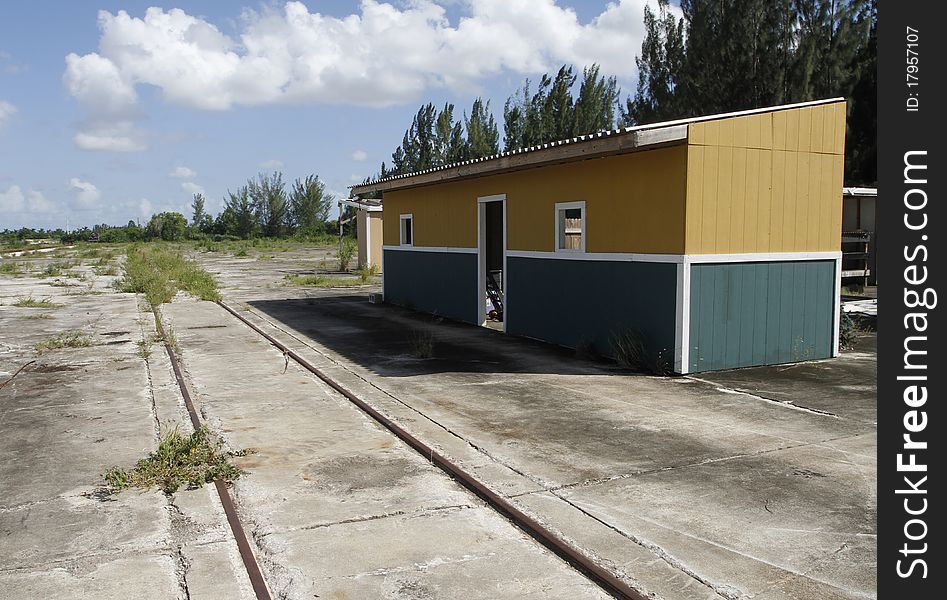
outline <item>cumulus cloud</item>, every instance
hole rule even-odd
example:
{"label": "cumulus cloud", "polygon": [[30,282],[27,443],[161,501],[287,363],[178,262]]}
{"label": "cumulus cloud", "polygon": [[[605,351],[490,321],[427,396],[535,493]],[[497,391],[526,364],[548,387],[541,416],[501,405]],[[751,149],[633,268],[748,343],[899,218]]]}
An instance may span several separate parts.
{"label": "cumulus cloud", "polygon": [[181,179],[192,179],[196,177],[197,173],[193,170],[185,166],[178,166],[169,173],[169,177]]}
{"label": "cumulus cloud", "polygon": [[0,191],[0,213],[9,214],[14,214],[21,213],[33,215],[40,214],[48,214],[54,211],[55,207],[53,203],[46,199],[42,192],[30,189],[25,195],[19,185],[10,185],[6,191]]}
{"label": "cumulus cloud", "polygon": [[0,128],[2,128],[17,111],[17,108],[11,103],[0,99]]}
{"label": "cumulus cloud", "polygon": [[97,206],[97,202],[101,197],[101,193],[97,187],[91,182],[81,180],[74,177],[69,180],[68,184],[70,188],[76,192],[76,207],[80,209],[89,209]]}
{"label": "cumulus cloud", "polygon": [[264,169],[271,170],[279,170],[283,168],[285,164],[281,161],[276,159],[271,159],[263,161],[259,165],[259,167]]}
{"label": "cumulus cloud", "polygon": [[190,194],[204,194],[204,188],[196,183],[190,181],[186,181],[181,184],[182,189]]}
{"label": "cumulus cloud", "polygon": [[352,160],[359,162],[367,161],[368,155],[366,151],[360,149],[353,152],[351,156]]}
{"label": "cumulus cloud", "polygon": [[603,12],[587,23],[581,23],[573,9],[559,6],[556,0],[467,0],[460,2],[462,15],[454,24],[448,20],[444,6],[432,0],[413,0],[400,7],[374,0],[362,0],[358,13],[339,18],[310,11],[301,1],[242,12],[237,38],[224,34],[212,23],[179,9],[148,8],[141,18],[124,12],[99,11],[99,51],[81,56],[72,53],[66,57],[65,86],[91,114],[75,142],[86,149],[139,150],[145,142],[134,134],[136,85],[154,85],[168,103],[208,110],[279,103],[317,103],[383,106],[414,101],[431,87],[470,91],[484,78],[507,71],[523,74],[541,73],[566,62],[580,66],[598,62],[605,73],[626,77],[634,75],[634,57],[643,36],[642,13],[647,0],[618,0],[607,4]]}

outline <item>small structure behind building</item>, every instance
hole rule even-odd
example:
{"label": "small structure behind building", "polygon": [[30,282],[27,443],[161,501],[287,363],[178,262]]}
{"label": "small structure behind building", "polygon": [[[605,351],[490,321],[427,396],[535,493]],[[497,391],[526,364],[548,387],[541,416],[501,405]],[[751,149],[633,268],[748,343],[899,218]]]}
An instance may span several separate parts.
{"label": "small structure behind building", "polygon": [[877,189],[864,187],[844,187],[842,195],[842,250],[843,254],[842,271],[842,280],[854,280],[863,287],[877,285],[877,270],[876,251],[877,229],[876,211],[877,201]]}
{"label": "small structure behind building", "polygon": [[383,270],[382,252],[383,244],[382,206],[379,200],[351,198],[351,199],[342,200],[342,204],[356,209],[356,234],[358,245],[358,268],[364,268],[375,267],[379,273]]}

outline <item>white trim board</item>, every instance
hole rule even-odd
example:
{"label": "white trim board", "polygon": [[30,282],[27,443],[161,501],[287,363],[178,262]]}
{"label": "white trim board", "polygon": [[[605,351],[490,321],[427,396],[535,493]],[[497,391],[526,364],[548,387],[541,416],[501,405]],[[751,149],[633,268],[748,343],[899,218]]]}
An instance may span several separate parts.
{"label": "white trim board", "polygon": [[810,260],[839,260],[842,252],[833,251],[827,252],[787,252],[765,253],[715,254],[664,254],[618,253],[536,251],[508,250],[508,257],[565,260],[604,261],[623,262],[650,262],[682,264],[761,262],[803,261]]}
{"label": "white trim board", "polygon": [[691,297],[690,285],[691,281],[691,271],[690,264],[684,263],[678,263],[677,268],[675,335],[674,371],[683,375],[689,372],[690,309]]}
{"label": "white trim board", "polygon": [[438,247],[416,246],[382,245],[383,250],[402,251],[427,252],[452,253],[459,253],[476,254],[479,250],[476,248],[452,247]]}

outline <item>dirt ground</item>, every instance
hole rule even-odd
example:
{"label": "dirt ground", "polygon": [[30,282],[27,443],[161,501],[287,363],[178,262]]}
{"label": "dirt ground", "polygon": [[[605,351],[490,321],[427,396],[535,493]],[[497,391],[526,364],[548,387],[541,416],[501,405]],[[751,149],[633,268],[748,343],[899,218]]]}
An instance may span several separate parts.
{"label": "dirt ground", "polygon": [[[607,364],[577,359],[571,351],[367,302],[370,287],[323,289],[287,285],[286,275],[312,273],[328,255],[328,249],[299,248],[262,258],[203,253],[195,256],[219,277],[226,302],[351,390],[633,585],[657,598],[858,598],[875,596],[875,348],[871,333],[838,359],[673,378],[636,377]],[[279,598],[601,597],[601,591],[395,439],[217,305],[179,296],[161,312],[173,330],[202,414],[233,448],[254,448],[232,490],[270,586]],[[9,551],[0,560],[0,584],[33,595],[68,597],[76,590],[107,589],[121,576],[159,597],[247,596],[246,576],[208,489],[176,494],[126,492],[106,503],[89,496],[107,465],[131,463],[152,447],[159,424],[183,419],[167,359],[160,351],[142,359],[138,343],[153,333],[149,313],[139,312],[135,298],[108,288],[108,277],[94,276],[90,295],[69,295],[46,279],[0,275],[0,383],[28,360],[37,360],[0,391],[0,528]],[[97,345],[36,354],[34,345],[63,330],[86,330]],[[65,305],[52,310],[10,306],[28,293]],[[421,331],[434,342],[431,358],[414,357],[411,341]]]}

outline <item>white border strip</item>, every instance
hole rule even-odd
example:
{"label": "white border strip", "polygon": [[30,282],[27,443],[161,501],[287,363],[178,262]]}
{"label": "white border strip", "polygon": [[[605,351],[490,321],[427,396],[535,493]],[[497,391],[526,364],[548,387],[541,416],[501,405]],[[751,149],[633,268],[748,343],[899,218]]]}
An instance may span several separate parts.
{"label": "white border strip", "polygon": [[833,331],[833,340],[832,357],[836,357],[839,355],[840,329],[841,295],[840,297],[841,288],[842,260],[840,255],[835,262],[835,283],[834,287],[835,293],[834,302]]}
{"label": "white border strip", "polygon": [[414,246],[383,245],[383,250],[402,251],[427,252],[456,253],[477,254],[478,248],[451,247],[436,247]]}
{"label": "white border strip", "polygon": [[575,252],[536,251],[508,250],[508,257],[569,260],[674,263],[678,264],[759,262],[771,261],[776,262],[814,260],[841,260],[841,251],[813,252],[751,253],[729,254],[659,254],[625,253]]}
{"label": "white border strip", "polygon": [[689,370],[689,360],[690,308],[691,296],[690,289],[691,267],[687,262],[677,264],[676,319],[675,337],[674,370],[680,374],[687,374]]}

